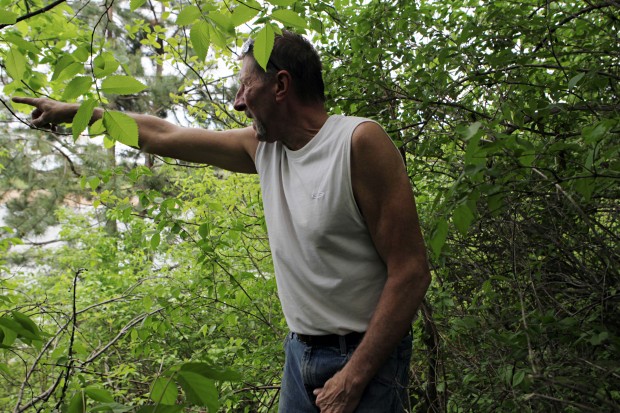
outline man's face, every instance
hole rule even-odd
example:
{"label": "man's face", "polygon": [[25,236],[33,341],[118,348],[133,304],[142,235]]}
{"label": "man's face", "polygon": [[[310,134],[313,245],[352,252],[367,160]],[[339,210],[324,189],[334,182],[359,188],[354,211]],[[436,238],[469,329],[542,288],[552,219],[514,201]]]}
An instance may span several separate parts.
{"label": "man's face", "polygon": [[244,111],[249,118],[253,119],[253,124],[258,140],[263,141],[269,141],[267,123],[269,120],[269,111],[271,110],[270,97],[271,87],[272,83],[270,82],[256,70],[255,63],[252,57],[246,56],[243,61],[242,67],[239,75],[240,87],[235,98],[234,107],[236,111]]}

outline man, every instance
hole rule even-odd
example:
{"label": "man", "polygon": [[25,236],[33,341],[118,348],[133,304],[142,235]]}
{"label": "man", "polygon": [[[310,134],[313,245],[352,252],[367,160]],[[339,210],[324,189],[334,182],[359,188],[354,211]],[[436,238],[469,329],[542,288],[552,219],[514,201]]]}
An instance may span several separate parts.
{"label": "man", "polygon": [[[233,106],[253,120],[253,127],[224,131],[179,127],[156,117],[132,114],[138,125],[140,148],[147,152],[194,162],[206,163],[233,171],[259,174],[279,294],[290,331],[286,341],[286,357],[279,407],[281,412],[402,412],[407,404],[406,386],[411,349],[410,325],[431,280],[411,187],[399,152],[379,125],[366,119],[328,115],[324,106],[325,101],[320,59],[313,46],[302,37],[285,31],[277,38],[265,73],[253,58],[251,41],[244,46],[239,90]],[[34,105],[32,122],[35,126],[71,122],[78,106],[39,98],[13,98],[17,102]],[[92,121],[101,117],[104,110],[96,108]]]}

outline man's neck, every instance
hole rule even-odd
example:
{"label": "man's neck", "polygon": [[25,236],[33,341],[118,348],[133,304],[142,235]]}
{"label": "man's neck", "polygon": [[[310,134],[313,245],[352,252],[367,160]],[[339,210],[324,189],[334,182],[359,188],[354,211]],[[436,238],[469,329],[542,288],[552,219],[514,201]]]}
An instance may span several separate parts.
{"label": "man's neck", "polygon": [[311,109],[304,108],[296,113],[302,113],[302,116],[296,117],[292,117],[286,122],[287,126],[287,130],[283,133],[281,141],[288,149],[295,151],[302,148],[312,140],[324,125],[329,116],[323,107]]}

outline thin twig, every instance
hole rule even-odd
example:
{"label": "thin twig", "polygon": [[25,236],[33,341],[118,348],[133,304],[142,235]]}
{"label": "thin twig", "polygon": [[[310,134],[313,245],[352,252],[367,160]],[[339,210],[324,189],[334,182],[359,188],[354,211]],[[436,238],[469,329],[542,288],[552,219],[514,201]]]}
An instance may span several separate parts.
{"label": "thin twig", "polygon": [[8,23],[0,25],[0,29],[2,29],[6,27],[35,16],[46,12],[65,2],[67,0],[58,0],[38,10],[26,14],[17,18],[15,23],[11,24]]}

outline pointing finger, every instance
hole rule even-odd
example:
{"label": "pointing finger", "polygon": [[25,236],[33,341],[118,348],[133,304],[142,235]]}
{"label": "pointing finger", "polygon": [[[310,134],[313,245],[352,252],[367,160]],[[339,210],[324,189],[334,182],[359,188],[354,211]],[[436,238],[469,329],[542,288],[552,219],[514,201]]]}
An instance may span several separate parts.
{"label": "pointing finger", "polygon": [[21,103],[30,105],[35,106],[37,105],[39,99],[38,98],[26,97],[22,97],[14,96],[16,97],[12,97],[12,101],[16,103]]}

